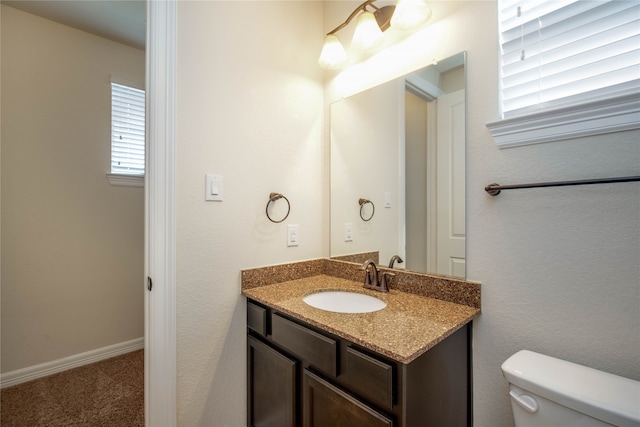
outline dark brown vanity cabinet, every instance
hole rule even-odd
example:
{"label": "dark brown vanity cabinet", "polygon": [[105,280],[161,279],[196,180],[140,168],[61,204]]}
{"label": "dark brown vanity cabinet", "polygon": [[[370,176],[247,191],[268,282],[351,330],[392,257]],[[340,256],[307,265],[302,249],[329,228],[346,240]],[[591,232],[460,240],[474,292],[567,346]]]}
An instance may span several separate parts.
{"label": "dark brown vanity cabinet", "polygon": [[454,427],[471,426],[470,345],[470,325],[465,326],[409,364],[403,364],[358,346],[348,341],[249,300],[247,307],[248,345],[248,425],[258,427],[266,426],[339,427]]}
{"label": "dark brown vanity cabinet", "polygon": [[389,427],[394,426],[393,420],[384,414],[376,410],[310,371],[305,369],[303,375],[303,426],[323,427],[348,426]]}
{"label": "dark brown vanity cabinet", "polygon": [[251,409],[250,414],[250,425],[257,426],[290,427],[296,426],[297,362],[283,355],[268,345],[248,335],[248,376],[250,388],[248,398],[248,404]]}

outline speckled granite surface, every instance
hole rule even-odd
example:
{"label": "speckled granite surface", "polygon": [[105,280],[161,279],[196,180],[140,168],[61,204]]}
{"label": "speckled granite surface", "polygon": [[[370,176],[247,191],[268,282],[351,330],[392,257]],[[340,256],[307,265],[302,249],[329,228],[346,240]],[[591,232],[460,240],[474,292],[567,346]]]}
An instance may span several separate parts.
{"label": "speckled granite surface", "polygon": [[357,263],[363,263],[370,259],[374,261],[377,265],[379,262],[379,252],[368,252],[364,253],[360,253],[340,256],[335,256],[330,259],[336,260],[352,262]]}
{"label": "speckled granite surface", "polygon": [[282,282],[290,280],[318,275],[324,272],[326,261],[325,259],[318,259],[314,260],[284,264],[244,270],[241,272],[242,288],[244,290]]}
{"label": "speckled granite surface", "polygon": [[[374,351],[382,354],[402,363],[409,363],[469,322],[480,312],[480,284],[433,276],[426,276],[436,279],[434,283],[424,285],[424,275],[395,270],[389,294],[363,289],[361,281],[338,276],[364,277],[358,265],[333,260],[321,259],[258,269],[244,270],[242,274],[242,293],[247,297]],[[372,295],[386,302],[387,306],[380,311],[361,314],[350,314],[329,312],[309,306],[302,299],[305,295],[322,290],[347,290]],[[439,284],[443,288],[442,295],[455,299],[457,293],[464,297],[456,303],[397,289],[402,287],[412,289],[417,280],[416,288],[418,292],[436,293]],[[465,305],[464,299],[470,300],[474,305]],[[456,293],[456,287],[466,288]]]}
{"label": "speckled granite surface", "polygon": [[[391,278],[389,286],[391,289],[465,305],[480,309],[480,284],[446,276],[438,276],[412,272],[398,269],[390,269],[378,266],[379,271],[391,272],[394,276]],[[325,260],[323,273],[334,276],[362,283],[364,277],[364,273],[361,268],[361,264],[357,264],[335,260]]]}
{"label": "speckled granite surface", "polygon": [[[362,264],[332,259],[317,259],[306,261],[242,270],[242,290],[323,274],[358,282],[362,282],[364,274],[361,268]],[[395,290],[470,306],[479,309],[481,305],[480,292],[480,284],[451,277],[430,275],[402,270],[379,267],[380,271],[392,272],[393,276],[390,281],[389,287]]]}

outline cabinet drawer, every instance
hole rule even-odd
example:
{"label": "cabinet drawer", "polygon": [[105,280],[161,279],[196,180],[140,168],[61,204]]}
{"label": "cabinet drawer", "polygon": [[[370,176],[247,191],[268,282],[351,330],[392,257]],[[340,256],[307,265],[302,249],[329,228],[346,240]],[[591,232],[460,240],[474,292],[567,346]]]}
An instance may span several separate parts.
{"label": "cabinet drawer", "polygon": [[250,329],[263,336],[267,336],[266,324],[267,326],[267,310],[264,308],[250,302],[247,302],[247,327]]}
{"label": "cabinet drawer", "polygon": [[282,317],[274,313],[272,316],[272,341],[278,344],[301,357],[315,367],[333,376],[337,376],[337,343],[336,341]]}
{"label": "cabinet drawer", "polygon": [[393,366],[362,353],[352,347],[347,348],[346,363],[346,379],[347,383],[352,389],[371,402],[391,410],[393,404],[394,374]]}
{"label": "cabinet drawer", "polygon": [[348,426],[387,427],[394,427],[394,421],[386,415],[372,408],[311,372],[305,369],[303,375],[303,427],[325,427]]}

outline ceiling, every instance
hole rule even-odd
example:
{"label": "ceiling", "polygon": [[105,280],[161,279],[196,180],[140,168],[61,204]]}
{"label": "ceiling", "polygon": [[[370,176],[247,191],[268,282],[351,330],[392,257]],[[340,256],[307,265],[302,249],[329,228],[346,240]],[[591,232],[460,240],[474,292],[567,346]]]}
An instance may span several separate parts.
{"label": "ceiling", "polygon": [[146,18],[145,0],[1,0],[2,4],[75,28],[140,49],[145,49]]}
{"label": "ceiling", "polygon": [[[1,3],[47,19],[140,49],[145,49],[146,19],[145,0],[0,0]],[[461,7],[458,2],[434,2],[430,5],[433,11],[432,22],[455,9]]]}

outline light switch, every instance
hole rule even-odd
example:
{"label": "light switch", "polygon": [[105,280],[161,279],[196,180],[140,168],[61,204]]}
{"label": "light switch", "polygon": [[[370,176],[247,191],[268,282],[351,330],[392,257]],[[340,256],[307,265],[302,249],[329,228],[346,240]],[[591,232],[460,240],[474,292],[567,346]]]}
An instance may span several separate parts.
{"label": "light switch", "polygon": [[205,185],[205,200],[210,201],[223,201],[223,175],[206,174]]}
{"label": "light switch", "polygon": [[390,208],[391,206],[391,193],[389,192],[385,192],[384,195],[384,208]]}

